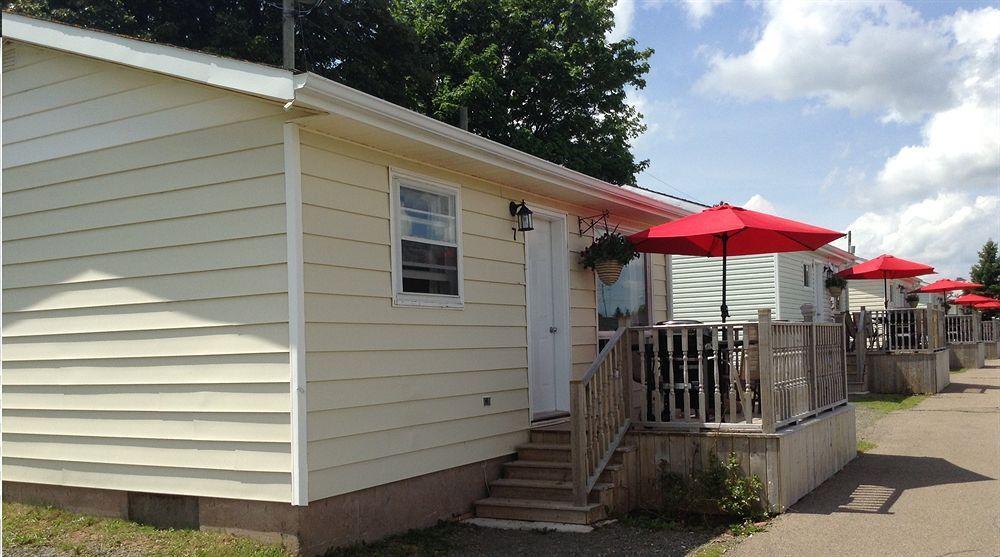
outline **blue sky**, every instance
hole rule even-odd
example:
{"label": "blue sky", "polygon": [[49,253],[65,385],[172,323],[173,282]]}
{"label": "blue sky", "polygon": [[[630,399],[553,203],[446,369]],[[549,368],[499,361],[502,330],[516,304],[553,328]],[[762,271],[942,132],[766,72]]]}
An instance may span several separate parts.
{"label": "blue sky", "polygon": [[710,203],[724,200],[853,233],[860,255],[871,257],[886,252],[932,264],[948,276],[967,276],[976,251],[988,237],[1000,238],[1000,10],[986,2],[782,2],[622,0],[617,4],[615,38],[627,35],[655,51],[645,89],[630,96],[650,128],[632,147],[638,156],[652,162],[639,179],[641,186]]}

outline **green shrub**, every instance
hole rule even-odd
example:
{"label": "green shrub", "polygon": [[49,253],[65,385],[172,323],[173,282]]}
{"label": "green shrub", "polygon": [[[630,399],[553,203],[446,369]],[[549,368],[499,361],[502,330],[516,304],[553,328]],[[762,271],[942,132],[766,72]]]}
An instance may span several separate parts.
{"label": "green shrub", "polygon": [[757,475],[745,476],[735,452],[731,454],[722,462],[713,453],[706,468],[693,472],[689,481],[677,474],[669,471],[661,464],[660,485],[665,514],[672,516],[719,514],[729,516],[745,522],[759,518],[765,514],[761,497],[764,485]]}

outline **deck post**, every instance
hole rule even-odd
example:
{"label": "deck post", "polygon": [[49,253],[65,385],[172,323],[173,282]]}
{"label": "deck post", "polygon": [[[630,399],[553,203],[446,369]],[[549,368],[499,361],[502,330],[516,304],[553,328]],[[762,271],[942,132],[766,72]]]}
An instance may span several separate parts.
{"label": "deck post", "polygon": [[774,433],[776,429],[774,413],[774,365],[772,355],[772,334],[771,309],[758,309],[758,351],[760,380],[761,412],[762,429],[766,433]]}
{"label": "deck post", "polygon": [[581,381],[573,381],[570,385],[570,413],[571,425],[571,473],[574,502],[578,505],[585,505],[588,497],[587,486],[587,452],[589,448],[586,439],[586,417],[584,413],[586,408],[584,386]]}
{"label": "deck post", "polygon": [[863,389],[867,389],[867,383],[865,366],[867,347],[867,330],[866,325],[867,321],[866,310],[865,306],[861,306],[858,316],[859,316],[856,326],[857,335],[855,340],[856,372],[857,376],[861,380]]}
{"label": "deck post", "polygon": [[982,341],[982,323],[981,321],[982,313],[978,311],[974,311],[972,315],[973,315],[973,329],[972,334],[973,336],[972,341],[977,343]]}

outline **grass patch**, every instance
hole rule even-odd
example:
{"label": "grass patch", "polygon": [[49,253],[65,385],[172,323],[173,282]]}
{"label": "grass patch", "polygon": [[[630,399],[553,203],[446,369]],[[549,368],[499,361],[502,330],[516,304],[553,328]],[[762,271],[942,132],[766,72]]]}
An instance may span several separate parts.
{"label": "grass patch", "polygon": [[119,519],[101,518],[67,512],[59,509],[15,503],[4,503],[3,508],[3,548],[26,547],[49,547],[83,556],[97,556],[116,551],[127,554],[173,557],[285,557],[292,555],[280,546],[267,544],[228,534],[190,530],[164,530]]}
{"label": "grass patch", "polygon": [[373,543],[363,543],[329,550],[324,557],[427,557],[446,554],[455,548],[453,534],[470,527],[454,522],[441,522],[436,526],[429,528],[411,530]]}
{"label": "grass patch", "polygon": [[727,552],[728,548],[726,544],[718,542],[712,542],[698,549],[694,555],[694,557],[719,557],[723,555]]}
{"label": "grass patch", "polygon": [[869,440],[863,439],[858,439],[857,444],[857,453],[866,453],[874,449],[877,445]]}
{"label": "grass patch", "polygon": [[876,394],[867,394],[856,398],[851,402],[868,409],[884,413],[910,409],[914,407],[928,397],[925,395]]}
{"label": "grass patch", "polygon": [[952,371],[949,373],[954,374],[958,374],[963,373],[967,371],[967,368],[964,368],[964,367],[957,370]]}

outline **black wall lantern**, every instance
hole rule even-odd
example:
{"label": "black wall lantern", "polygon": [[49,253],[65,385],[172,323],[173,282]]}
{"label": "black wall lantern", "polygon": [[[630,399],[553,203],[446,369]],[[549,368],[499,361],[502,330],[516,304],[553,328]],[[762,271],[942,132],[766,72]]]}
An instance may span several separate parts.
{"label": "black wall lantern", "polygon": [[511,228],[514,232],[514,240],[518,231],[524,232],[533,230],[532,210],[528,209],[523,199],[520,204],[511,200],[509,207],[510,213],[515,219],[515,225]]}

